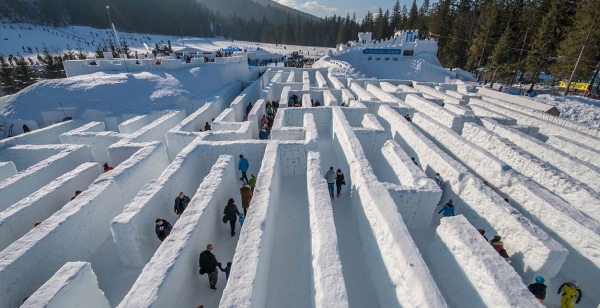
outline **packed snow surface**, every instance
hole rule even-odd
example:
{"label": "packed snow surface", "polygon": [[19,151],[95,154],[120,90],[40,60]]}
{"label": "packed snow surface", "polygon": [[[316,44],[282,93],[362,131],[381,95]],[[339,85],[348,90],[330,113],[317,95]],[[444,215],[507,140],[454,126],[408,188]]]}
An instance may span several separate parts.
{"label": "packed snow surface", "polygon": [[536,101],[555,106],[560,110],[560,117],[562,117],[578,122],[597,128],[600,128],[600,101],[596,99],[579,96],[557,96],[546,94],[535,97]]}

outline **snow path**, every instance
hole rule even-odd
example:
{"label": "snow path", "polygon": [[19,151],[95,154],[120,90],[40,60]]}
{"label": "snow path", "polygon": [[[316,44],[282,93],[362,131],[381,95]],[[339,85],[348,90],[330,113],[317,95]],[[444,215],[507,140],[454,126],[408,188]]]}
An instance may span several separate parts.
{"label": "snow path", "polygon": [[[218,262],[222,263],[222,267],[225,268],[228,262],[232,261],[240,234],[240,225],[238,221],[236,224],[236,233],[234,237],[230,237],[230,232],[229,222],[226,224],[219,222],[221,226],[225,226],[227,228],[220,228],[220,237],[213,242],[212,243],[214,247],[213,253],[216,257]],[[194,297],[194,302],[198,305],[203,305],[206,307],[218,307],[224,289],[225,289],[227,282],[225,273],[224,273],[219,270],[219,277],[217,283],[217,290],[211,290],[209,282],[206,274],[200,277],[200,282]],[[232,195],[235,200],[239,210],[243,215],[243,209],[241,206],[241,198],[238,190],[232,191]],[[199,275],[196,270],[193,275]],[[240,265],[231,265],[234,266],[245,266],[242,264]],[[222,209],[219,209],[219,213],[222,213]],[[223,208],[226,206],[223,203]]]}
{"label": "snow path", "polygon": [[111,307],[116,307],[126,295],[133,285],[142,271],[142,268],[127,267],[123,265],[119,258],[116,245],[111,236],[88,260],[91,264],[94,271],[97,277],[99,286],[109,301]]}
{"label": "snow path", "polygon": [[[366,258],[357,227],[358,223],[355,210],[351,207],[348,185],[343,185],[341,197],[332,200],[334,219],[338,241],[338,247],[342,265],[342,269],[347,290],[349,307],[378,307],[380,306],[367,265],[365,263]],[[338,162],[335,154],[330,135],[319,134],[319,151],[321,155],[321,168],[325,173],[332,165],[337,171]],[[349,177],[349,174],[345,173],[345,177]]]}
{"label": "snow path", "polygon": [[283,302],[286,307],[307,307],[309,303],[313,301],[313,288],[310,221],[308,207],[307,179],[305,174],[298,176],[290,176],[281,186],[279,205],[276,216],[275,229],[277,233],[274,240],[273,250],[269,270],[266,301],[266,307],[281,308]]}

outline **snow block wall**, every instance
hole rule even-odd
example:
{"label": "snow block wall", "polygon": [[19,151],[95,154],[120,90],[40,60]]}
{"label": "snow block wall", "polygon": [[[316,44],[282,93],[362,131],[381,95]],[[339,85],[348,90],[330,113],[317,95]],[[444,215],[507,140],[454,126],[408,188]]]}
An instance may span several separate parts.
{"label": "snow block wall", "polygon": [[461,117],[446,109],[421,97],[414,95],[408,95],[405,101],[406,103],[420,112],[428,115],[432,117],[437,121],[447,127],[460,134],[463,124],[463,120]]}
{"label": "snow block wall", "polygon": [[153,121],[153,118],[149,115],[142,115],[140,116],[136,116],[119,124],[118,127],[119,132],[123,134],[130,134],[135,132],[136,131],[149,124]]}
{"label": "snow block wall", "polygon": [[433,214],[443,192],[432,179],[428,178],[422,170],[414,164],[410,158],[395,141],[388,140],[381,149],[382,154],[385,159],[381,159],[382,166],[381,170],[389,170],[399,179],[400,185],[396,186],[387,185],[389,191],[396,204],[404,222],[408,228],[417,229],[427,229],[430,225]]}
{"label": "snow block wall", "polygon": [[[339,107],[334,107],[333,112],[333,123],[334,147],[339,157],[344,157],[351,177],[350,189],[356,192],[355,205],[360,211],[362,216],[359,221],[359,227],[364,248],[376,251],[381,250],[380,260],[374,255],[372,260],[364,260],[373,276],[389,275],[393,285],[379,285],[375,286],[380,304],[384,306],[408,306],[412,307],[424,305],[432,307],[445,307],[446,304],[421,256],[399,214],[393,200],[382,183],[377,180],[359,142]],[[377,277],[373,277],[373,281],[380,281]],[[378,229],[370,229],[376,225]]]}
{"label": "snow block wall", "polygon": [[516,125],[517,123],[518,122],[514,119],[508,117],[499,113],[493,111],[483,106],[472,104],[469,105],[469,106],[477,116],[482,117],[489,117],[500,123],[504,125]]}
{"label": "snow block wall", "polygon": [[536,182],[547,189],[571,204],[580,211],[596,221],[600,222],[600,195],[584,184],[560,171],[553,168],[546,163],[528,153],[508,140],[478,125],[471,123],[466,123],[463,129],[463,137],[504,161],[510,162],[511,166],[517,171]]}
{"label": "snow block wall", "polygon": [[[206,282],[206,276],[198,275],[198,258],[200,253],[206,249],[206,245],[213,242],[218,237],[218,233],[227,232],[228,226],[219,221],[222,216],[222,209],[231,195],[232,189],[238,186],[235,171],[234,161],[232,155],[221,155],[213,166],[210,172],[204,179],[181,218],[175,225],[170,235],[160,246],[156,253],[145,267],[130,291],[118,307],[190,307],[198,305],[194,301],[197,292]],[[215,245],[214,254],[219,255],[219,246]]]}
{"label": "snow block wall", "polygon": [[445,295],[449,303],[456,307],[543,307],[541,303],[532,295],[514,270],[494,249],[464,217],[459,215],[454,217],[444,217],[436,230],[435,240],[430,246],[429,253],[434,269],[439,275],[437,281],[445,286]]}
{"label": "snow block wall", "polygon": [[0,199],[2,202],[0,205],[1,212],[14,203],[22,199],[46,185],[61,175],[74,169],[81,164],[92,161],[91,150],[89,146],[73,145],[57,154],[50,157],[5,180],[0,183]]}
{"label": "snow block wall", "polygon": [[384,107],[380,110],[379,115],[385,125],[391,133],[394,140],[398,142],[406,153],[417,158],[428,177],[432,178],[437,171],[444,177],[444,187],[441,201],[446,203],[448,199],[453,199],[457,208],[455,212],[465,215],[473,225],[489,232],[494,231],[505,239],[506,248],[513,257],[513,263],[516,270],[528,279],[532,279],[535,275],[540,274],[547,278],[556,276],[569,253],[566,249],[538,227],[505,202],[502,198],[480,180],[473,177],[467,169],[428,139],[413,125],[398,114]]}
{"label": "snow block wall", "polygon": [[18,171],[23,171],[32,166],[50,157],[61,153],[61,151],[69,149],[69,145],[53,144],[49,145],[16,145],[0,150],[0,159],[3,161],[12,162]]}
{"label": "snow block wall", "polygon": [[592,148],[582,143],[559,136],[549,136],[548,140],[545,143],[549,145],[583,161],[587,162],[597,167],[600,167],[600,151]]}
{"label": "snow block wall", "polygon": [[[59,123],[40,129],[35,129],[31,126],[32,131],[28,133],[18,134],[13,137],[0,140],[0,150],[11,146],[29,144],[27,145],[36,144],[40,145],[53,144],[60,144],[59,135],[73,129],[83,124],[80,122],[71,120],[69,121]],[[9,123],[4,123],[5,131],[8,131]],[[20,127],[23,125],[15,125],[15,127]]]}
{"label": "snow block wall", "polygon": [[43,285],[24,302],[21,308],[33,308],[37,307],[54,308],[77,307],[104,308],[110,308],[109,303],[103,292],[99,288],[95,273],[88,262],[68,262],[63,266]]}
{"label": "snow block wall", "polygon": [[452,96],[428,86],[419,84],[420,85],[415,85],[415,89],[421,92],[432,96],[438,98],[442,99],[445,104],[465,105],[468,103],[467,102],[458,98]]}
{"label": "snow block wall", "polygon": [[76,129],[60,135],[60,139],[63,144],[80,144],[89,145],[92,149],[92,154],[95,161],[101,163],[107,163],[112,166],[113,164],[110,160],[107,150],[109,146],[122,140],[125,136],[125,135],[110,131],[105,131],[105,122],[91,122],[86,125],[80,127]]}
{"label": "snow block wall", "polygon": [[24,235],[33,228],[36,221],[43,221],[59,210],[70,201],[71,197],[75,196],[75,191],[78,190],[84,191],[98,176],[102,174],[102,169],[98,163],[85,163],[69,172],[64,174],[32,194],[9,207],[4,211],[0,212],[0,242],[0,251],[7,247],[13,242]]}
{"label": "snow block wall", "polygon": [[274,219],[276,218],[279,202],[279,190],[281,186],[279,145],[275,143],[269,143],[266,147],[264,155],[270,159],[263,159],[250,207],[252,211],[245,223],[245,230],[241,233],[232,263],[246,265],[232,269],[229,280],[223,294],[219,307],[227,307],[231,308],[238,307],[265,307],[267,299],[267,289],[263,286],[267,286],[271,256],[273,252],[273,245],[276,234]]}
{"label": "snow block wall", "polygon": [[0,162],[0,182],[1,182],[10,177],[18,173],[14,163],[11,161],[7,161],[9,162]]}
{"label": "snow block wall", "polygon": [[[74,200],[53,215],[0,253],[0,276],[5,277],[0,282],[0,307],[14,307],[45,282],[62,266],[64,261],[87,260],[111,235],[108,226],[111,219],[123,211],[126,202],[134,197],[136,192],[149,180],[157,178],[168,163],[165,146],[159,142],[149,144],[115,169],[102,175]],[[82,230],[94,230],[94,232],[82,232]]]}
{"label": "snow block wall", "polygon": [[334,222],[331,202],[327,188],[326,182],[323,178],[321,171],[321,164],[320,155],[315,152],[309,152],[307,166],[307,183],[309,199],[309,209],[310,215],[313,275],[314,283],[314,297],[315,307],[349,307],[348,298],[338,250],[338,242]]}
{"label": "snow block wall", "polygon": [[[597,180],[600,176],[600,168],[572,156],[562,151],[568,147],[558,149],[548,145],[517,130],[511,129],[510,127],[502,126],[490,119],[482,119],[481,122],[487,128],[500,136],[509,140],[516,145],[522,148],[538,158],[548,163],[557,169],[567,174],[573,178],[585,184],[597,192],[600,191],[600,184]],[[558,185],[563,189],[563,184]]]}

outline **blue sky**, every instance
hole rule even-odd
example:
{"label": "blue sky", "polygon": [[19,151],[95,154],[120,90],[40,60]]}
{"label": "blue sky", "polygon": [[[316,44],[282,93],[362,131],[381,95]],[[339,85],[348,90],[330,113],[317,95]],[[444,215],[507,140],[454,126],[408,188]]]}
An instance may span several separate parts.
{"label": "blue sky", "polygon": [[[348,11],[352,17],[352,12],[356,12],[358,21],[366,15],[367,11],[376,12],[381,6],[384,11],[387,9],[391,10],[396,0],[323,0],[273,0],[279,3],[320,17],[328,16],[332,16],[333,14],[345,16]],[[399,4],[406,5],[408,9],[412,3],[412,0],[401,0]],[[423,0],[417,0],[417,4],[420,6]]]}

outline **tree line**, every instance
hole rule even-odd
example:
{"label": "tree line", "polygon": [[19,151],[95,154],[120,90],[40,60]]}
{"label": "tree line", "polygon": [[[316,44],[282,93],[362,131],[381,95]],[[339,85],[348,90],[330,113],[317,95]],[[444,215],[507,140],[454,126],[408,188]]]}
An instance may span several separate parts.
{"label": "tree line", "polygon": [[[391,11],[379,9],[375,14],[369,12],[360,24],[360,30],[372,32],[375,39],[383,39],[391,36],[395,29],[418,29],[421,33],[438,40],[438,56],[443,65],[450,68],[456,67],[477,73],[481,78],[493,81],[504,80],[510,84],[525,81],[538,82],[539,73],[547,73],[553,76],[553,81],[569,78],[581,53],[581,58],[575,79],[584,82],[590,82],[596,79],[600,65],[600,25],[598,21],[600,10],[600,0],[442,0],[430,6],[429,0],[425,0],[420,8],[414,0],[409,10],[397,1]],[[581,52],[585,43],[586,48]]]}
{"label": "tree line", "polygon": [[[524,81],[536,81],[541,72],[550,74],[557,80],[568,78],[580,54],[581,59],[575,79],[579,81],[589,81],[600,64],[600,25],[594,25],[600,16],[600,0],[442,0],[433,4],[424,0],[420,8],[414,0],[409,8],[397,1],[391,9],[370,12],[360,21],[353,15],[311,18],[268,5],[264,6],[250,0],[222,0],[235,7],[233,13],[225,13],[193,0],[109,0],[101,3],[95,0],[40,0],[36,2],[7,0],[0,7],[0,13],[14,20],[55,25],[79,24],[105,29],[108,24],[105,5],[110,5],[112,21],[120,31],[192,36],[219,37],[259,42],[331,47],[357,39],[357,32],[372,32],[374,40],[392,37],[395,30],[419,29],[420,33],[438,40],[438,56],[443,66],[451,68],[459,67],[478,74],[481,78],[494,81],[505,80],[509,83]],[[235,9],[245,9],[245,14],[236,14]],[[30,7],[36,3],[40,6],[38,11]],[[587,38],[586,48],[580,53]],[[250,10],[254,16],[248,17]]]}

